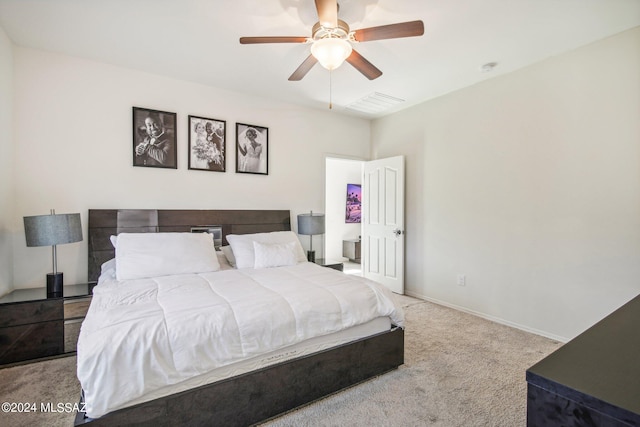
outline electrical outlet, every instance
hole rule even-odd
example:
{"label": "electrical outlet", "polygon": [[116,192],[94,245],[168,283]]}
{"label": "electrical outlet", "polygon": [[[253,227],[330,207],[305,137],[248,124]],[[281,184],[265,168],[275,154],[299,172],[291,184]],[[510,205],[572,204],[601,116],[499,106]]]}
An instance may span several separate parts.
{"label": "electrical outlet", "polygon": [[466,284],[466,276],[463,274],[458,274],[457,277],[457,285],[461,286],[465,286]]}

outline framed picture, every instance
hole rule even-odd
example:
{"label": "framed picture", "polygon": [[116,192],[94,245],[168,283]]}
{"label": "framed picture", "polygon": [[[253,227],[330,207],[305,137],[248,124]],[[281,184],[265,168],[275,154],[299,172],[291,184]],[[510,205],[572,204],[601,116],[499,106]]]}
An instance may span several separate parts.
{"label": "framed picture", "polygon": [[361,203],[362,199],[361,194],[361,184],[347,184],[346,206],[345,219],[345,223],[361,223]]}
{"label": "framed picture", "polygon": [[188,115],[189,133],[189,156],[188,169],[195,170],[199,170],[225,172],[226,121]]}
{"label": "framed picture", "polygon": [[236,123],[236,172],[240,173],[244,173],[268,175],[268,128],[240,123]]}
{"label": "framed picture", "polygon": [[139,166],[177,169],[176,130],[176,113],[166,112],[136,107],[133,107],[133,166]]}

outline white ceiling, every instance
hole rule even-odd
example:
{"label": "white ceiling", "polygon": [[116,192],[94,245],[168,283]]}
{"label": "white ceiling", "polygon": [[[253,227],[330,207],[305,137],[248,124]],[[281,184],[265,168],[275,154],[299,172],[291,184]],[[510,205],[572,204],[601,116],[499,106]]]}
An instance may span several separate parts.
{"label": "white ceiling", "polygon": [[[330,73],[317,64],[301,82],[289,82],[288,77],[309,54],[309,46],[301,44],[239,45],[240,36],[310,36],[312,26],[317,19],[313,0],[0,0],[0,25],[16,45],[52,51],[154,73],[225,89],[249,93],[315,108],[327,109],[329,103]],[[339,17],[355,29],[421,19],[425,25],[425,36],[356,44],[355,49],[385,73],[371,82],[347,63],[332,73],[333,112],[352,114],[345,106],[375,92],[406,100],[383,114],[404,108],[498,75],[510,72],[544,59],[640,25],[640,0],[341,0]],[[491,61],[499,64],[491,73],[481,73],[480,66]]]}

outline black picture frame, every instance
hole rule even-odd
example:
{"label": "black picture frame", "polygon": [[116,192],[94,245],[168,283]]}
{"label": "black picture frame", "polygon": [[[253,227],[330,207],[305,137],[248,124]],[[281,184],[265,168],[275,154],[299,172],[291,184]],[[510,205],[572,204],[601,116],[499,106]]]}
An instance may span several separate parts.
{"label": "black picture frame", "polygon": [[133,148],[132,153],[134,166],[177,169],[176,117],[176,113],[162,111],[138,107],[133,107]]}
{"label": "black picture frame", "polygon": [[188,120],[189,136],[188,169],[221,172],[226,172],[226,121],[215,119],[189,115]]}
{"label": "black picture frame", "polygon": [[236,123],[236,173],[243,173],[264,175],[268,175],[268,155],[269,147],[268,128],[260,126],[241,123]]}

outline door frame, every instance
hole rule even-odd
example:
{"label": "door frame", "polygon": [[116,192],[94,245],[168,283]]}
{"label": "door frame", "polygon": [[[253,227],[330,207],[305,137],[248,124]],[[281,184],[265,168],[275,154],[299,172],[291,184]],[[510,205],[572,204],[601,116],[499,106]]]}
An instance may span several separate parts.
{"label": "door frame", "polygon": [[[328,211],[328,177],[327,175],[328,169],[327,162],[333,160],[341,161],[339,160],[350,161],[360,164],[360,175],[362,175],[363,165],[367,160],[359,157],[331,154],[324,154],[324,169],[323,192],[324,196],[323,201],[323,206],[325,217],[324,253],[327,259],[338,261],[343,260],[341,248],[338,256],[331,257],[331,250],[327,251],[333,239],[329,236],[332,232],[337,233],[337,231],[331,226],[331,222],[327,220],[329,214]],[[344,204],[346,193],[340,196],[343,204]],[[360,224],[360,229],[358,235],[362,235],[362,227]]]}

